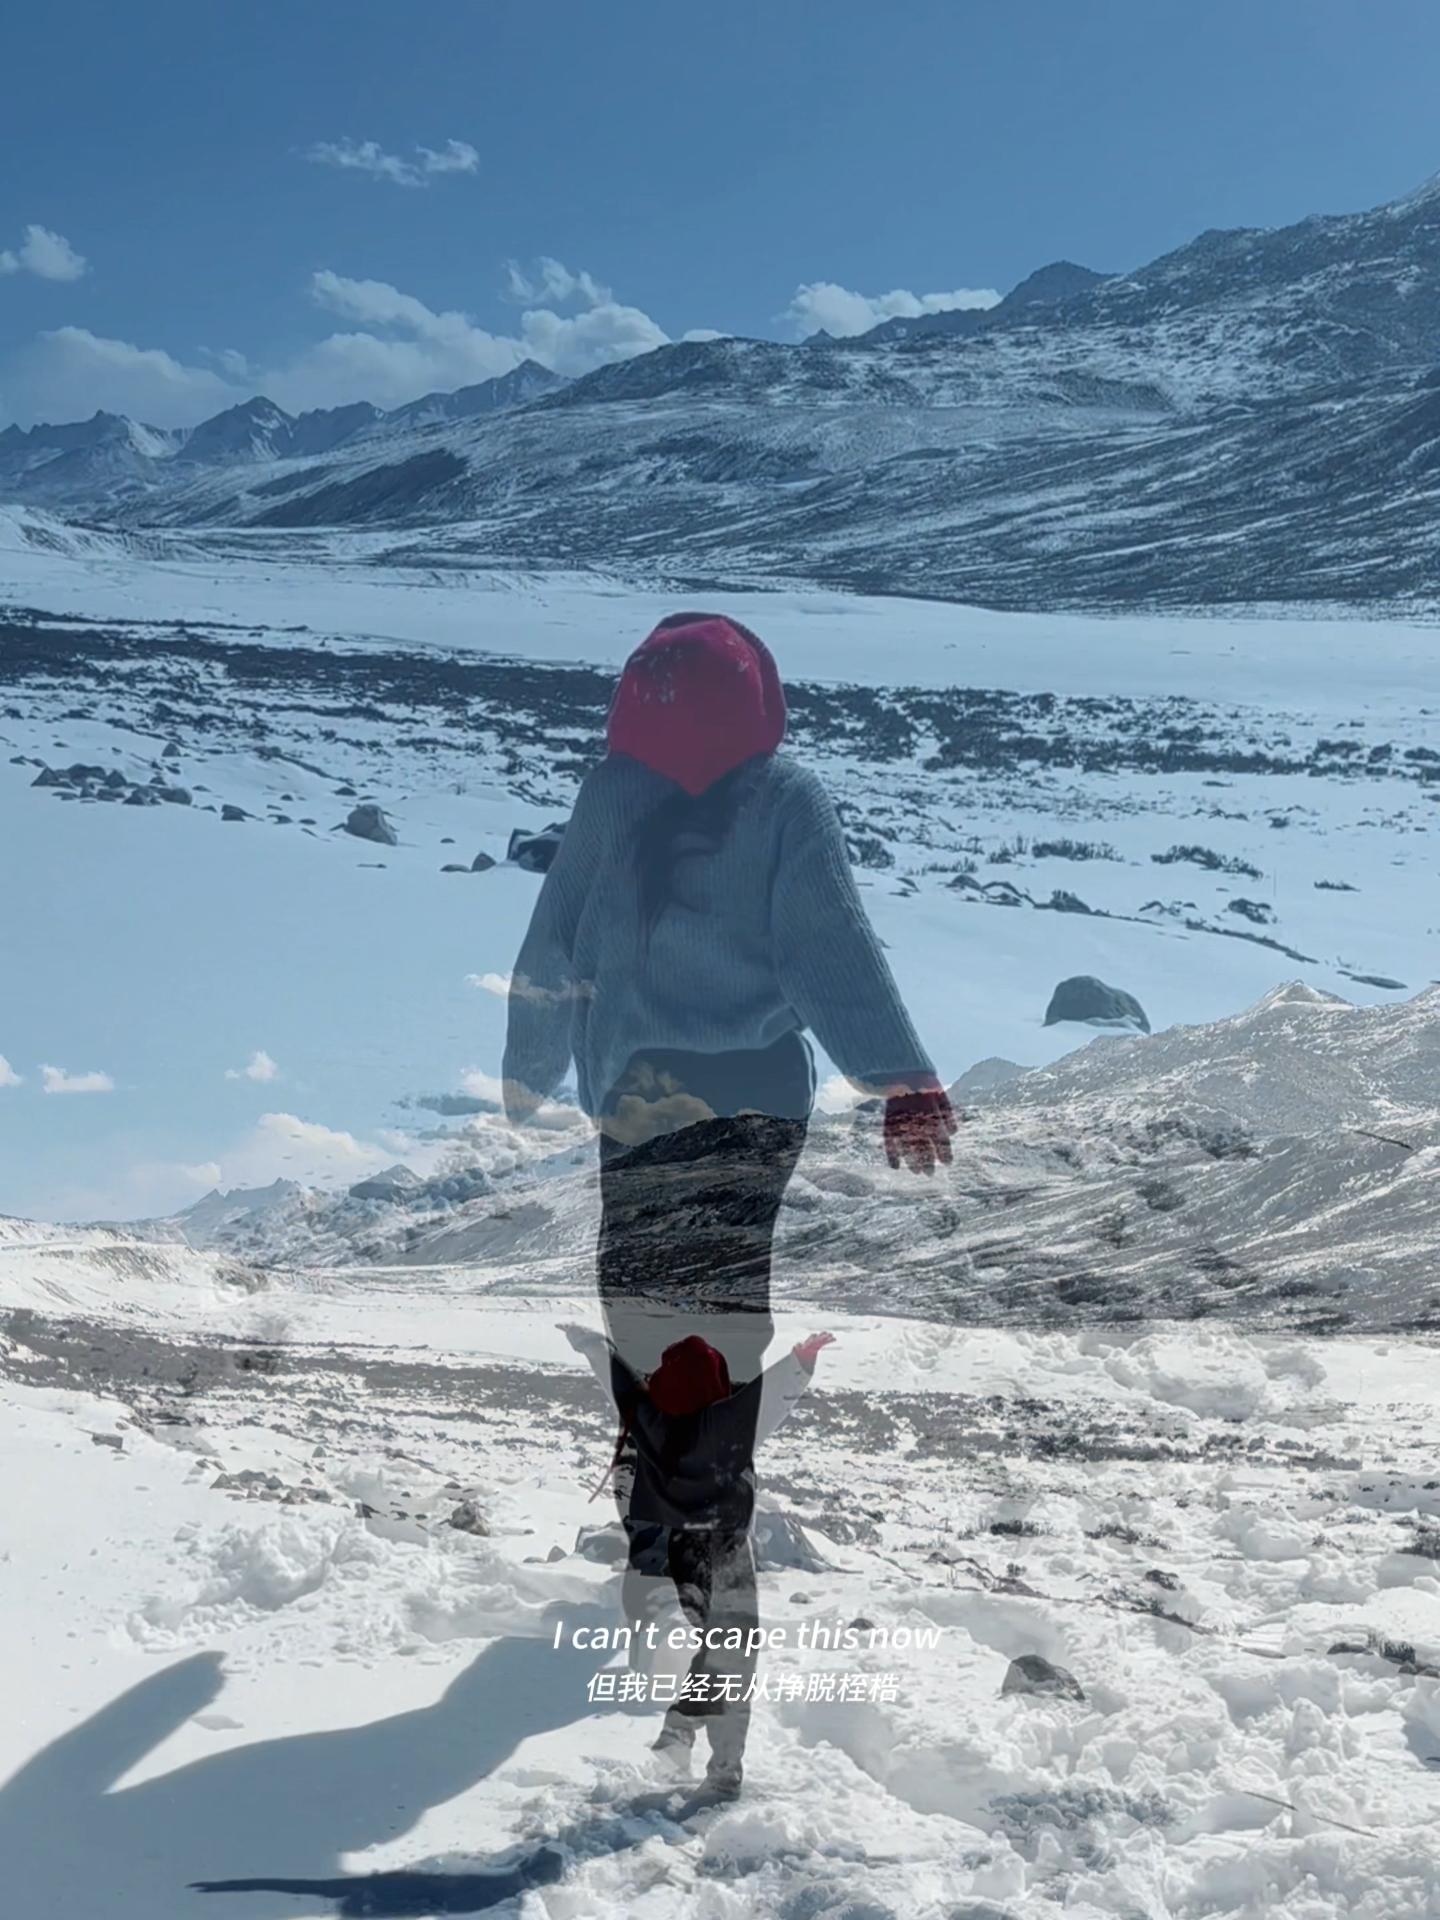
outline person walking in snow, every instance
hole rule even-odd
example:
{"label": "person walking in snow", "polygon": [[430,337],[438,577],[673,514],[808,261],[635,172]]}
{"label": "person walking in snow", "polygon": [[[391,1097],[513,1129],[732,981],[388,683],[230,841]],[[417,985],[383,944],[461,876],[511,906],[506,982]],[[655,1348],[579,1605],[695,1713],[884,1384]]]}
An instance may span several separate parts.
{"label": "person walking in snow", "polygon": [[[912,1025],[855,887],[840,817],[819,778],[780,750],[787,722],[776,662],[757,636],[730,618],[690,612],[664,620],[628,659],[607,718],[607,754],[587,775],[544,881],[511,978],[502,1076],[507,1117],[520,1124],[558,1089],[573,1059],[580,1106],[599,1128],[601,1223],[597,1254],[599,1294],[612,1347],[637,1378],[655,1373],[662,1352],[692,1334],[722,1353],[731,1381],[755,1382],[774,1332],[770,1300],[772,1245],[779,1206],[804,1144],[816,1087],[808,1030],[860,1092],[885,1101],[884,1148],[891,1165],[929,1174],[949,1157],[956,1122],[937,1074]],[[629,1507],[634,1451],[616,1473],[616,1500],[635,1555],[641,1553]],[[741,1437],[749,1461],[754,1432]]]}
{"label": "person walking in snow", "polygon": [[629,1504],[631,1543],[624,1612],[640,1628],[652,1621],[670,1625],[655,1588],[673,1589],[675,1614],[703,1636],[680,1692],[668,1709],[654,1750],[673,1758],[688,1756],[703,1718],[711,1741],[706,1784],[719,1796],[739,1793],[750,1715],[749,1690],[756,1671],[759,1621],[752,1531],[755,1497],[753,1454],[810,1386],[819,1352],[835,1339],[831,1333],[812,1335],[756,1379],[733,1387],[723,1354],[694,1334],[668,1347],[655,1373],[641,1379],[603,1336],[574,1322],[559,1327],[614,1399],[622,1426],[614,1468],[629,1436],[635,1437],[636,1469]]}

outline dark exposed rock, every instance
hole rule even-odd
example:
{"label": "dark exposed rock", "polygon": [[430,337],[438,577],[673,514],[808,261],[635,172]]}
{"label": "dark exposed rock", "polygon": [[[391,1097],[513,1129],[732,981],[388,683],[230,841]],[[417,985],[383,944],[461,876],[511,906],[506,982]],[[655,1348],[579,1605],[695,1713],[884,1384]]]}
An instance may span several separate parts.
{"label": "dark exposed rock", "polygon": [[452,1528],[469,1533],[478,1537],[488,1537],[490,1533],[489,1524],[480,1510],[473,1501],[468,1499],[461,1502],[450,1515],[448,1523]]}
{"label": "dark exposed rock", "polygon": [[476,872],[486,871],[494,867],[497,863],[493,857],[486,852],[482,851],[477,853],[470,866],[470,870]]}
{"label": "dark exposed rock", "polygon": [[507,860],[527,871],[542,873],[547,871],[552,863],[565,830],[566,822],[551,823],[538,832],[533,833],[520,829],[512,831],[507,849]]}
{"label": "dark exposed rock", "polygon": [[605,1565],[620,1565],[628,1559],[628,1543],[624,1531],[618,1523],[602,1526],[582,1526],[578,1531],[574,1551],[583,1558]]}
{"label": "dark exposed rock", "polygon": [[1001,1695],[1016,1693],[1063,1697],[1083,1703],[1086,1697],[1079,1682],[1065,1669],[1038,1655],[1029,1654],[1020,1656],[1011,1662],[1001,1686]]}
{"label": "dark exposed rock", "polygon": [[1126,991],[1110,986],[1093,976],[1073,976],[1058,984],[1048,1005],[1043,1024],[1049,1026],[1065,1021],[1123,1023],[1149,1034],[1150,1023],[1138,1000]]}
{"label": "dark exposed rock", "polygon": [[241,822],[246,820],[250,817],[244,809],[234,804],[226,803],[222,805],[221,814],[222,822]]}
{"label": "dark exposed rock", "polygon": [[374,803],[360,805],[351,810],[344,824],[344,830],[351,835],[379,844],[390,846],[398,845],[398,835],[382,809]]}

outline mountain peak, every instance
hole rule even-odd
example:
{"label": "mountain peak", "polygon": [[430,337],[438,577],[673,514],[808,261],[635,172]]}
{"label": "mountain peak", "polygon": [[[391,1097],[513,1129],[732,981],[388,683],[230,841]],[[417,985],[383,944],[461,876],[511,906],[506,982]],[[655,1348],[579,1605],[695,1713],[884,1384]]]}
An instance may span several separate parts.
{"label": "mountain peak", "polygon": [[1029,275],[1006,294],[1000,305],[1009,310],[1021,307],[1053,304],[1077,294],[1085,292],[1110,276],[1066,260],[1060,260],[1042,267]]}

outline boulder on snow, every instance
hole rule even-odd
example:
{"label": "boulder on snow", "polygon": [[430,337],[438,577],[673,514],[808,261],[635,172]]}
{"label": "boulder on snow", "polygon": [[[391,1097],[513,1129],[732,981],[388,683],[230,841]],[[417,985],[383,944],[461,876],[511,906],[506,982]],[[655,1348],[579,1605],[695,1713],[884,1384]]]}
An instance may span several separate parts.
{"label": "boulder on snow", "polygon": [[460,863],[445,863],[440,870],[443,873],[468,873],[471,869]]}
{"label": "boulder on snow", "polygon": [[1151,1031],[1148,1018],[1137,999],[1126,991],[1108,985],[1094,976],[1074,976],[1059,982],[1052,996],[1042,1024],[1047,1026],[1067,1021],[1126,1027],[1147,1033]]}
{"label": "boulder on snow", "polygon": [[396,1164],[351,1186],[348,1190],[349,1198],[397,1203],[413,1196],[425,1183],[405,1165]]}
{"label": "boulder on snow", "polygon": [[576,1554],[590,1561],[611,1566],[624,1564],[628,1560],[629,1548],[626,1532],[617,1522],[602,1526],[583,1526],[578,1529],[575,1550]]}
{"label": "boulder on snow", "polygon": [[[221,813],[222,821],[227,822],[241,822],[249,818],[246,810],[236,805],[226,803],[222,805]],[[137,789],[137,793],[144,790]],[[136,797],[132,794],[131,799]]]}
{"label": "boulder on snow", "polygon": [[162,786],[154,789],[161,802],[188,806],[192,804],[192,795],[188,789],[177,786]]}
{"label": "boulder on snow", "polygon": [[159,795],[154,790],[147,787],[135,787],[125,797],[123,804],[137,807],[160,805]]}
{"label": "boulder on snow", "polygon": [[506,859],[526,871],[545,873],[552,864],[568,823],[563,821],[549,824],[537,833],[517,828],[511,832]]}
{"label": "boulder on snow", "polygon": [[398,835],[382,809],[375,803],[364,803],[352,809],[344,824],[344,830],[348,833],[382,845],[398,846]]}
{"label": "boulder on snow", "polygon": [[1001,1690],[1002,1695],[1017,1693],[1063,1697],[1084,1703],[1086,1697],[1080,1684],[1068,1670],[1053,1664],[1042,1656],[1027,1653],[1012,1661],[1003,1680]]}
{"label": "boulder on snow", "polygon": [[759,1504],[754,1519],[754,1534],[757,1568],[762,1571],[799,1570],[815,1573],[833,1570],[830,1564],[816,1550],[799,1521],[792,1516],[777,1509]]}
{"label": "boulder on snow", "polygon": [[470,867],[470,871],[481,872],[493,868],[497,863],[491,855],[482,851],[477,853]]}
{"label": "boulder on snow", "polygon": [[43,787],[66,786],[70,784],[67,776],[45,765],[31,784],[35,787]]}
{"label": "boulder on snow", "polygon": [[459,1504],[450,1515],[448,1523],[452,1528],[480,1537],[489,1537],[490,1527],[482,1512],[473,1500],[465,1499]]}

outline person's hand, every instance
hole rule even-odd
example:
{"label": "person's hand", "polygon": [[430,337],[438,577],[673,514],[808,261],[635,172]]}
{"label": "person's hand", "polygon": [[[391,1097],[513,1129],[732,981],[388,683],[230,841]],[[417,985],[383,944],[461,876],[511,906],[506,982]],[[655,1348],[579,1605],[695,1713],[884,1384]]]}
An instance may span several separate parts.
{"label": "person's hand", "polygon": [[818,1353],[826,1346],[835,1343],[835,1336],[830,1332],[811,1335],[794,1346],[792,1350],[794,1356],[808,1369],[813,1369]]}
{"label": "person's hand", "polygon": [[883,1132],[886,1157],[890,1166],[898,1170],[903,1159],[913,1172],[932,1175],[937,1163],[949,1165],[952,1160],[950,1140],[959,1126],[945,1090],[938,1086],[893,1095],[886,1101]]}

